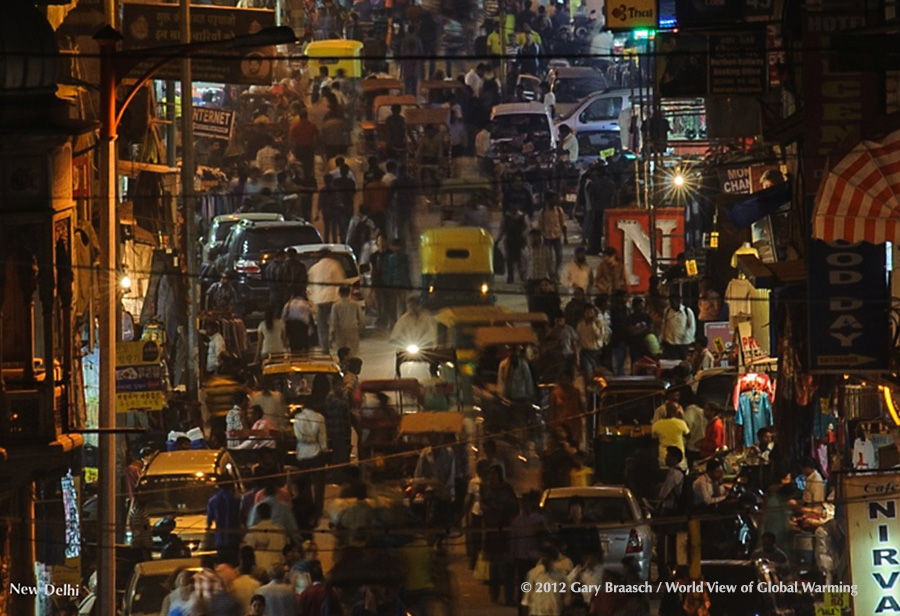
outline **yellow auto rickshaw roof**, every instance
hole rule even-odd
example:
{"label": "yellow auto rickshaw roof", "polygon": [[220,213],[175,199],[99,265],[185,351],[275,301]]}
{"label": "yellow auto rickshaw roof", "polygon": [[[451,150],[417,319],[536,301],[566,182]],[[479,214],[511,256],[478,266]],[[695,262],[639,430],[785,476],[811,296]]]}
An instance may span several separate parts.
{"label": "yellow auto rickshaw roof", "polygon": [[456,306],[442,309],[435,316],[437,322],[448,327],[458,324],[489,324],[506,322],[507,317],[512,314],[510,310],[499,306]]}
{"label": "yellow auto rickshaw roof", "polygon": [[355,40],[335,39],[329,39],[327,40],[313,41],[308,44],[305,50],[305,55],[317,58],[333,56],[338,59],[358,57],[363,47],[363,43]]}
{"label": "yellow auto rickshaw roof", "polygon": [[272,375],[294,373],[323,373],[340,374],[340,369],[334,362],[320,361],[314,361],[295,360],[278,363],[264,365],[262,371],[263,375]]}
{"label": "yellow auto rickshaw roof", "polygon": [[479,227],[443,227],[426,230],[421,236],[421,253],[422,273],[431,275],[450,274],[493,274],[493,238],[490,233]]}
{"label": "yellow auto rickshaw roof", "polygon": [[493,246],[493,238],[491,234],[481,227],[439,227],[425,230],[421,236],[421,244],[423,247],[433,244],[439,244],[447,246],[452,246],[457,244],[464,245],[482,245]]}
{"label": "yellow auto rickshaw roof", "polygon": [[493,346],[512,345],[536,345],[538,341],[536,334],[531,326],[501,326],[499,327],[481,327],[476,330],[474,337],[475,345],[477,349],[482,349]]}
{"label": "yellow auto rickshaw roof", "polygon": [[435,412],[421,412],[407,414],[402,416],[398,432],[402,434],[417,434],[440,433],[457,435],[463,431],[463,417],[460,413],[451,411]]}

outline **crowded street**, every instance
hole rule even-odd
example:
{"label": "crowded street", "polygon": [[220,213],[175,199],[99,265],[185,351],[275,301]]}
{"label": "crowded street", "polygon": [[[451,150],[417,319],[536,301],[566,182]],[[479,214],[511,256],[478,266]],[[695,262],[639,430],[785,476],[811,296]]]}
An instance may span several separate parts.
{"label": "crowded street", "polygon": [[0,3],[0,506],[0,616],[900,616],[900,69],[897,2],[652,0],[5,0]]}

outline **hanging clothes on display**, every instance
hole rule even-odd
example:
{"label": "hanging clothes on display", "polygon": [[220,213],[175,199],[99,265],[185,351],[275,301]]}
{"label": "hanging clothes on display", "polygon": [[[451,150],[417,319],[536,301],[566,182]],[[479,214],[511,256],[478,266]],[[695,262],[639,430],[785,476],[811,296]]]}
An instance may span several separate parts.
{"label": "hanging clothes on display", "polygon": [[245,325],[242,319],[221,313],[210,311],[200,314],[201,329],[207,330],[209,323],[214,322],[218,325],[218,329],[225,340],[226,350],[230,353],[240,357],[248,350],[249,344]]}
{"label": "hanging clothes on display", "polygon": [[741,426],[743,430],[743,437],[742,442],[745,447],[752,447],[757,441],[757,432],[763,428],[770,427],[774,423],[769,393],[762,388],[762,379],[754,378],[750,380],[751,388],[741,393],[738,399],[738,403],[734,422],[736,426]]}

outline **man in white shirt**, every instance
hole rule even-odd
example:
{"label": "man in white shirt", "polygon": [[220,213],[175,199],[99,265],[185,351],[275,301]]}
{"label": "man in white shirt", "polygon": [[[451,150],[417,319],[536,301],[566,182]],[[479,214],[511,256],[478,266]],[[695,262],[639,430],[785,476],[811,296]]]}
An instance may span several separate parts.
{"label": "man in white shirt", "polygon": [[808,507],[820,507],[825,503],[826,493],[826,488],[824,479],[818,470],[816,462],[810,457],[806,457],[801,462],[800,467],[806,481],[805,487],[803,491],[802,504]]}
{"label": "man in white shirt", "polygon": [[566,125],[561,125],[559,130],[561,141],[560,146],[562,153],[562,161],[574,164],[578,161],[579,155],[579,145],[576,137],[573,131]]}
{"label": "man in white shirt", "polygon": [[[528,616],[561,616],[564,608],[570,602],[570,596],[565,590],[566,574],[559,570],[555,564],[559,554],[555,548],[546,544],[541,550],[541,556],[537,565],[526,574],[526,584],[522,584],[523,589],[528,589],[522,596],[521,605],[526,608]],[[547,587],[564,589],[557,592],[543,592]]]}
{"label": "man in white shirt", "polygon": [[224,338],[219,331],[218,323],[212,320],[207,327],[207,331],[209,338],[206,366],[206,372],[210,375],[216,373],[220,367],[221,355],[226,352],[226,343]]}
{"label": "man in white shirt", "polygon": [[279,563],[284,564],[283,549],[289,541],[288,534],[282,526],[272,521],[272,512],[270,503],[263,502],[256,506],[257,522],[249,529],[244,538],[243,545],[253,546],[257,566],[265,570]]}
{"label": "man in white shirt", "polygon": [[351,300],[350,296],[351,290],[349,286],[341,286],[339,290],[339,301],[332,306],[331,319],[331,336],[337,348],[348,347],[352,356],[358,356],[361,334],[365,326],[365,310],[361,303]]}
{"label": "man in white shirt", "polygon": [[721,484],[721,481],[724,474],[721,463],[714,459],[707,462],[706,468],[706,472],[693,482],[694,501],[695,505],[711,506],[719,503],[725,500],[727,496]]}
{"label": "man in white shirt", "polygon": [[703,439],[705,435],[707,423],[702,407],[696,404],[689,404],[684,410],[683,418],[689,429],[689,433],[685,440],[685,446],[687,459],[689,464],[700,458],[699,449],[700,443]]}
{"label": "man in white shirt", "polygon": [[564,268],[561,277],[562,284],[569,289],[570,293],[574,293],[575,288],[580,288],[586,292],[593,286],[593,271],[591,267],[587,262],[586,251],[583,246],[577,246],[574,252],[574,260],[568,263]]}
{"label": "man in white shirt", "polygon": [[413,344],[421,349],[434,348],[437,344],[437,325],[435,319],[428,310],[422,309],[420,297],[413,295],[408,298],[407,309],[399,318],[393,328],[390,337],[390,343],[407,347]]}
{"label": "man in white shirt", "polygon": [[314,500],[319,516],[323,512],[324,504],[324,496],[325,476],[323,471],[317,470],[326,464],[325,454],[327,449],[327,436],[325,419],[323,415],[305,406],[299,413],[295,414],[292,420],[295,436],[297,440],[295,455],[300,469],[313,472],[309,473],[310,479],[314,487]]}
{"label": "man in white shirt", "polygon": [[318,330],[319,344],[325,354],[330,352],[329,340],[331,311],[332,307],[339,299],[339,288],[345,283],[346,277],[343,267],[337,260],[327,255],[324,256],[308,270],[308,293],[310,301],[316,306],[318,317]]}
{"label": "man in white shirt", "polygon": [[480,98],[484,80],[485,65],[482,63],[478,63],[477,66],[468,71],[465,76],[465,84],[471,88],[476,98]]}
{"label": "man in white shirt", "polygon": [[674,293],[669,296],[669,305],[664,312],[660,338],[663,345],[664,353],[668,359],[687,359],[690,344],[694,342],[696,331],[696,320],[693,312],[689,307],[682,305],[680,294]]}

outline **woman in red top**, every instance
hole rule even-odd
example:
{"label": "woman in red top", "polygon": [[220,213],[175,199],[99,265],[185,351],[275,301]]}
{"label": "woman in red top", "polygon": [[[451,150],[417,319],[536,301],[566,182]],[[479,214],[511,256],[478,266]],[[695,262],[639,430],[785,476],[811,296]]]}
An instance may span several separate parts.
{"label": "woman in red top", "polygon": [[705,434],[699,445],[699,453],[702,459],[710,457],[720,448],[725,446],[725,435],[724,424],[721,418],[721,408],[718,404],[710,402],[706,404],[704,408],[704,415],[708,421]]}

